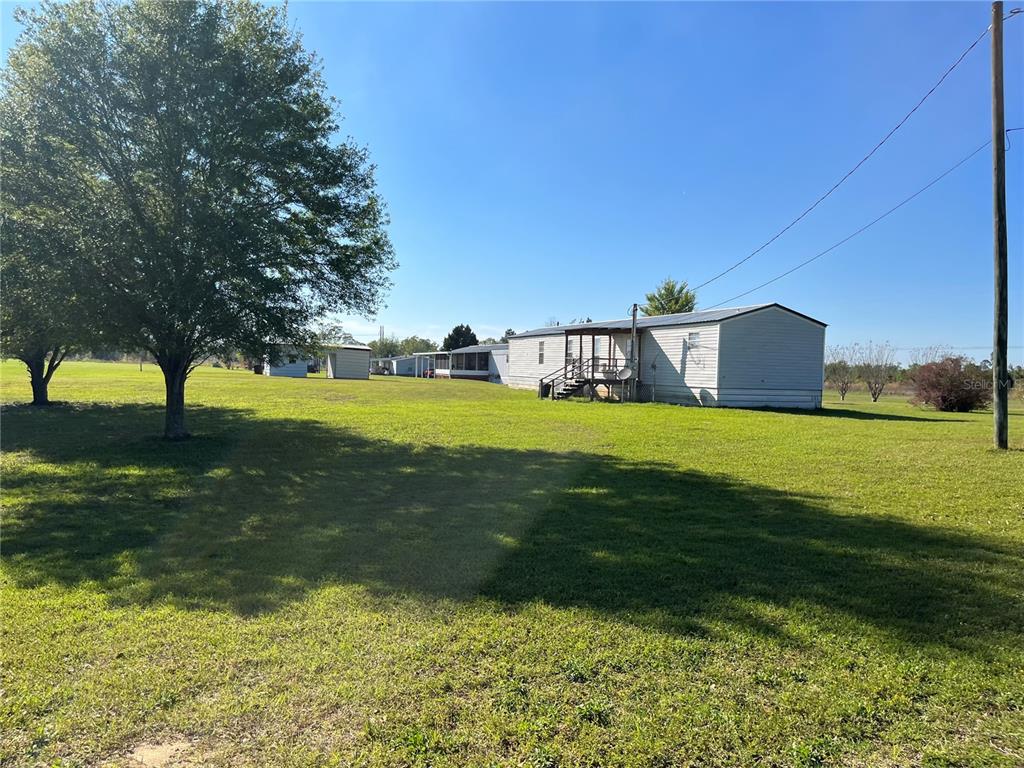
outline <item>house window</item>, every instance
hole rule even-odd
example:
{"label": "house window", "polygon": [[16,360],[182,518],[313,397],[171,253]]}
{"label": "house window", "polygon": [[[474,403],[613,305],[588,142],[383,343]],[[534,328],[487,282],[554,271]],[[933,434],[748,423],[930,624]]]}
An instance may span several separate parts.
{"label": "house window", "polygon": [[477,360],[478,370],[483,371],[487,371],[489,368],[489,352],[482,352],[477,354],[478,356]]}
{"label": "house window", "polygon": [[544,365],[544,350],[545,342],[541,340],[538,344],[538,365]]}
{"label": "house window", "polygon": [[297,356],[295,355],[288,355],[288,362],[289,364],[293,364],[297,363]]}
{"label": "house window", "polygon": [[692,357],[693,362],[698,365],[702,365],[700,358],[696,353],[700,348],[700,332],[690,332],[688,334],[684,349],[683,358],[683,363],[685,366],[687,356]]}

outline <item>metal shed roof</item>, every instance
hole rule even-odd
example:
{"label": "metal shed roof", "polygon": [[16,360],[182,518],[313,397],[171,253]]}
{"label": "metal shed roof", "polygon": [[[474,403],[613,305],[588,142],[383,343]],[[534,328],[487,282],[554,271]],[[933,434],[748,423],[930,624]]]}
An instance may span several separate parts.
{"label": "metal shed roof", "polygon": [[[719,322],[741,315],[752,313],[770,307],[777,307],[821,326],[827,325],[820,321],[777,303],[768,303],[742,307],[726,308],[647,317],[637,317],[637,330],[658,327],[679,326]],[[598,322],[553,326],[516,333],[516,338],[561,334],[629,331],[631,327],[631,318],[625,318]]]}

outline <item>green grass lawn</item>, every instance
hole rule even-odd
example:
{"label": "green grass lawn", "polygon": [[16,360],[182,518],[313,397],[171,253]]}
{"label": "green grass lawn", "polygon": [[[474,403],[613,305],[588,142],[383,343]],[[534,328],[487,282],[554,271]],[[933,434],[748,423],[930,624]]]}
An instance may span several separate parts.
{"label": "green grass lawn", "polygon": [[1022,766],[1024,758],[1024,416],[1015,403],[1009,453],[991,450],[991,414],[941,414],[911,407],[902,400],[828,402],[823,412],[798,413],[539,401],[532,394],[480,383],[383,378],[357,382],[279,379],[203,367],[188,388],[192,441],[162,442],[162,381],[154,366],[66,363],[55,376],[50,396],[67,404],[45,410],[13,405],[29,396],[23,367],[3,363],[2,698],[0,702],[0,765],[127,765],[139,745],[178,745],[183,765],[280,766]]}

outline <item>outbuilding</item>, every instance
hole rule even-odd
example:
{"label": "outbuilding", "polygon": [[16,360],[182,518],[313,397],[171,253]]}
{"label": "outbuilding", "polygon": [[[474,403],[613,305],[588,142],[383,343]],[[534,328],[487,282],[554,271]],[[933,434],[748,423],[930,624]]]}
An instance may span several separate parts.
{"label": "outbuilding", "polygon": [[370,362],[371,371],[376,374],[383,375],[410,376],[416,376],[416,357],[412,355],[381,358],[373,358]]}
{"label": "outbuilding", "polygon": [[315,362],[307,355],[302,353],[291,347],[279,347],[280,351],[273,362],[269,360],[264,361],[261,372],[266,376],[301,378],[306,377],[310,366]]}
{"label": "outbuilding", "polygon": [[325,349],[327,365],[326,372],[327,378],[340,379],[369,379],[371,347],[365,345],[355,344],[328,345]]}
{"label": "outbuilding", "polygon": [[523,332],[509,338],[507,383],[514,387],[537,389],[542,396],[560,398],[582,395],[614,397],[692,405],[739,407],[817,408],[821,406],[824,370],[825,323],[779,304],[775,303],[638,318],[634,337],[632,318],[550,327]]}

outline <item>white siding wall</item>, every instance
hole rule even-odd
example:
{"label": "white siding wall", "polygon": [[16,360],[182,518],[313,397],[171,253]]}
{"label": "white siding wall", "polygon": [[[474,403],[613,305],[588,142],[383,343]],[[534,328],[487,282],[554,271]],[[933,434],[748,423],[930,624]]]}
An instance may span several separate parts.
{"label": "white siding wall", "polygon": [[736,407],[779,407],[820,408],[823,378],[825,328],[775,306],[752,313],[727,320],[721,324],[719,372],[719,401],[721,405]]}
{"label": "white siding wall", "polygon": [[330,378],[343,379],[369,379],[369,369],[370,351],[355,349],[338,349],[328,351],[328,374]]}
{"label": "white siding wall", "polygon": [[[550,335],[526,337],[521,338],[514,336],[509,338],[508,376],[503,381],[511,387],[536,389],[541,378],[562,368],[565,364],[565,338],[562,332]],[[538,364],[538,346],[541,341],[545,342],[544,347],[545,351],[544,364]]]}
{"label": "white siding wall", "polygon": [[[715,405],[718,397],[719,324],[701,324],[695,325],[645,329],[640,339],[640,380],[644,390],[656,401],[692,405],[698,404]],[[699,341],[695,347],[689,344],[689,334],[699,334]]]}
{"label": "white siding wall", "polygon": [[295,363],[289,363],[286,355],[279,364],[274,366],[268,365],[264,367],[264,374],[272,376],[295,377],[307,377],[307,372],[308,360],[299,358]]}

